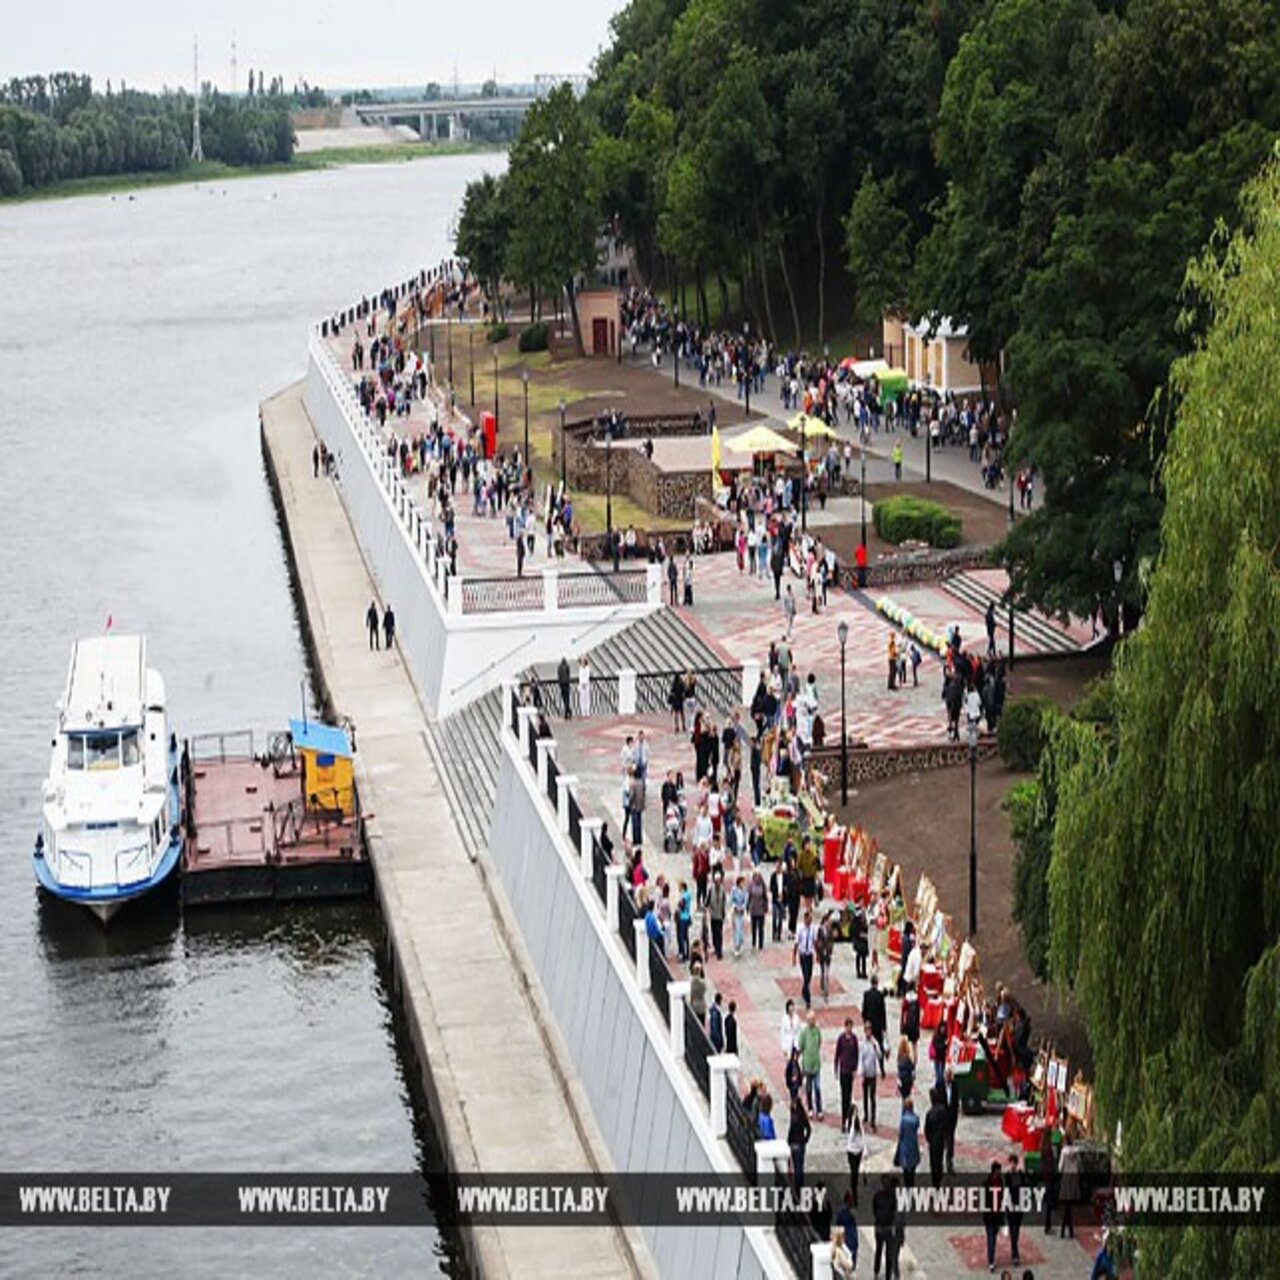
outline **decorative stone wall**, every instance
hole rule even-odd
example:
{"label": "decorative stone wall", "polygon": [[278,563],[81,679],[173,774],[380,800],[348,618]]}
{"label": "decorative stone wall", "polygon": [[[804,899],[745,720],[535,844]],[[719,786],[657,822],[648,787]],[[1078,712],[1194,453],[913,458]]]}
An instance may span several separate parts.
{"label": "decorative stone wall", "polygon": [[[968,748],[966,743],[942,742],[889,748],[848,747],[849,781],[851,786],[909,773],[962,765],[968,762]],[[828,799],[840,783],[840,748],[837,744],[813,750],[810,759],[829,778]],[[995,735],[979,736],[976,751],[981,762],[998,755]]]}

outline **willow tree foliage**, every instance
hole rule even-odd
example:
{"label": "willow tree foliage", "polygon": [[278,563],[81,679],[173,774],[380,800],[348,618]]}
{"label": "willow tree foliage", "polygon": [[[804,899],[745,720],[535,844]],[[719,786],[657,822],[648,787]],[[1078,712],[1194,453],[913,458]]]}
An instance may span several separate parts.
{"label": "willow tree foliage", "polygon": [[[1061,772],[1050,882],[1051,965],[1077,992],[1095,1050],[1099,1111],[1108,1126],[1123,1120],[1123,1160],[1130,1170],[1280,1171],[1280,590],[1280,312],[1280,161],[1279,156],[1245,194],[1245,229],[1228,242],[1223,234],[1190,270],[1188,284],[1199,316],[1209,319],[1204,339],[1173,367],[1176,419],[1164,465],[1163,550],[1153,572],[1143,625],[1121,648],[1115,678],[1115,730],[1110,743],[1086,724],[1072,727],[1075,762]],[[1280,1276],[1280,1233],[1218,1224],[1144,1233],[1142,1273],[1169,1277]]]}

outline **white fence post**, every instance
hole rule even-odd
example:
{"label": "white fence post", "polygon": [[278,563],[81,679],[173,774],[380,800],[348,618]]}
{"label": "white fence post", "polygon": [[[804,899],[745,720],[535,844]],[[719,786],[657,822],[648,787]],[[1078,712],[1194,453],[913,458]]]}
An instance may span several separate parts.
{"label": "white fence post", "polygon": [[673,981],[668,983],[670,1034],[671,1049],[677,1060],[683,1060],[685,1049],[685,1030],[684,1009],[691,992],[691,981]]}
{"label": "white fence post", "polygon": [[743,661],[742,672],[742,705],[750,706],[754,697],[760,675],[761,665],[758,659],[750,658]]}
{"label": "white fence post", "polygon": [[645,918],[641,917],[634,920],[636,975],[638,985],[641,991],[649,991],[651,986],[649,960],[649,953],[650,947]]}
{"label": "white fence post", "polygon": [[588,881],[592,880],[594,875],[594,841],[598,840],[603,823],[601,819],[582,817],[581,822],[581,844],[580,851],[583,878]]}
{"label": "white fence post", "polygon": [[712,1130],[716,1137],[724,1137],[727,1133],[727,1090],[732,1087],[731,1074],[738,1071],[740,1064],[738,1054],[712,1054],[707,1060],[710,1071],[710,1114]]}
{"label": "white fence post", "polygon": [[616,864],[608,864],[605,869],[606,881],[606,913],[609,930],[613,934],[617,934],[619,930],[619,905],[620,883],[621,879],[625,873],[624,868]]}
{"label": "white fence post", "polygon": [[662,605],[662,566],[656,563],[646,564],[646,603],[650,605]]}
{"label": "white fence post", "polygon": [[557,777],[557,816],[559,830],[563,833],[569,833],[569,801],[573,787],[578,783],[577,775],[570,775],[561,773]]}
{"label": "white fence post", "polygon": [[624,668],[618,671],[619,691],[619,715],[635,715],[637,706],[637,674],[634,669]]}
{"label": "white fence post", "polygon": [[785,1166],[790,1157],[790,1149],[788,1143],[780,1138],[770,1140],[756,1140],[755,1145],[757,1164],[757,1180],[767,1185],[772,1183],[777,1167],[778,1161],[782,1161]]}
{"label": "white fence post", "polygon": [[448,590],[448,612],[452,615],[461,616],[463,612],[463,578],[459,575],[453,575]]}
{"label": "white fence post", "polygon": [[542,569],[543,587],[543,610],[547,612],[557,612],[559,607],[558,600],[558,571],[556,567]]}
{"label": "white fence post", "polygon": [[545,797],[547,784],[548,768],[547,762],[549,757],[553,759],[557,756],[558,745],[554,739],[547,738],[537,740],[537,775],[539,789]]}
{"label": "white fence post", "polygon": [[522,758],[528,759],[529,744],[535,730],[536,712],[534,708],[521,706],[518,710],[517,715],[519,724],[518,739],[519,747]]}
{"label": "white fence post", "polygon": [[810,1243],[812,1274],[812,1280],[833,1280],[832,1253],[832,1246],[830,1240]]}

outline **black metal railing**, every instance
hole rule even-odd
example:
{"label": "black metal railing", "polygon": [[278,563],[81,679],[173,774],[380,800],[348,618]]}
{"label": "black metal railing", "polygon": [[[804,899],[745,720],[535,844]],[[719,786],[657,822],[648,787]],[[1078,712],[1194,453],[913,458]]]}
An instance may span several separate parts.
{"label": "black metal railing", "polygon": [[477,578],[462,578],[462,614],[481,614],[514,611],[541,611],[544,607],[544,580],[540,574],[527,577]]}
{"label": "black metal railing", "polygon": [[546,795],[553,809],[558,809],[558,796],[557,779],[559,775],[559,768],[553,756],[548,752],[546,764]]}
{"label": "black metal railing", "polygon": [[647,568],[620,570],[616,573],[597,573],[587,572],[559,575],[557,581],[557,602],[559,609],[633,603],[645,603],[647,599]]}
{"label": "black metal railing", "polygon": [[605,872],[606,867],[610,864],[610,860],[606,855],[598,839],[593,838],[593,884],[602,903],[607,900],[607,878]]}
{"label": "black metal railing", "polygon": [[754,1184],[756,1177],[755,1143],[758,1133],[751,1114],[734,1088],[728,1087],[726,1091],[727,1142],[745,1176]]}
{"label": "black metal railing", "polygon": [[[616,676],[592,677],[589,682],[589,691],[584,698],[583,686],[575,676],[569,682],[569,711],[572,716],[605,715],[617,715],[619,704],[619,682]],[[543,678],[535,681],[542,703],[551,713],[564,715],[564,691],[555,679]]]}
{"label": "black metal railing", "polygon": [[630,888],[624,886],[618,896],[619,916],[619,932],[633,960],[636,954],[636,944],[634,923],[638,916]]}
{"label": "black metal railing", "polygon": [[577,798],[571,790],[568,796],[568,825],[570,840],[575,852],[581,851],[582,813]]}
{"label": "black metal railing", "polygon": [[709,1100],[711,1085],[708,1058],[713,1051],[707,1033],[700,1020],[686,1002],[684,1009],[685,1035],[685,1060],[704,1097]]}
{"label": "black metal railing", "polygon": [[794,1213],[779,1213],[775,1221],[775,1234],[782,1252],[799,1280],[807,1280],[813,1273],[811,1245],[819,1243],[818,1235],[810,1219],[806,1216]]}
{"label": "black metal railing", "polygon": [[708,706],[724,712],[742,708],[742,667],[706,667],[683,671],[646,672],[637,676],[637,712],[641,714],[655,714],[669,711],[673,684],[676,677],[693,676],[695,697],[700,706]]}
{"label": "black metal railing", "polygon": [[537,762],[537,744],[539,740],[536,731],[530,735],[528,747],[528,759],[536,774]]}
{"label": "black metal railing", "polygon": [[668,986],[671,980],[671,976],[662,945],[650,937],[649,942],[649,959],[650,987],[653,998],[663,1017],[664,1023],[669,1024],[670,1012]]}

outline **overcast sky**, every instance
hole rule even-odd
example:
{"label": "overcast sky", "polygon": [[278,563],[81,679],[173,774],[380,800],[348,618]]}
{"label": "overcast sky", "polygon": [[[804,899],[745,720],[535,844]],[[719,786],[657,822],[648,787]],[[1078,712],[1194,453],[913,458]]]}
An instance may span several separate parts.
{"label": "overcast sky", "polygon": [[249,69],[325,86],[420,85],[436,80],[483,81],[496,72],[499,80],[530,80],[536,73],[584,74],[607,36],[609,19],[624,0],[478,0],[444,3],[439,0],[52,0],[26,5],[4,0],[8,12],[0,45],[0,78],[59,70],[88,72],[100,88],[108,79],[145,89],[191,83],[193,36],[200,36],[201,78],[230,89],[232,38],[237,46],[239,88],[244,89]]}

